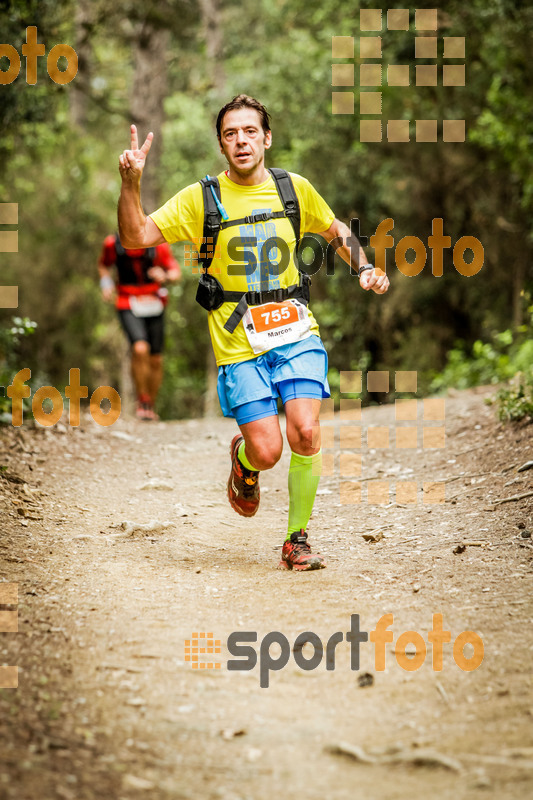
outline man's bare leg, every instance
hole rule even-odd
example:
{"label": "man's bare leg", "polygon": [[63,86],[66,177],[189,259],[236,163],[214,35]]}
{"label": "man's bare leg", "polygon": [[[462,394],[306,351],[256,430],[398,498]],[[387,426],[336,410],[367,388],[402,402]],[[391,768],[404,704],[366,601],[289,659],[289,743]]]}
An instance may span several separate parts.
{"label": "man's bare leg", "polygon": [[149,395],[150,383],[150,350],[148,342],[143,340],[138,340],[132,345],[131,356],[131,363],[132,375],[138,400]]}
{"label": "man's bare leg", "polygon": [[245,455],[251,466],[256,470],[264,470],[272,468],[279,460],[282,452],[283,442],[278,416],[277,414],[257,420],[239,426],[245,441]]}
{"label": "man's bare leg", "polygon": [[286,418],[286,434],[292,452],[305,456],[311,456],[317,454],[320,450],[321,442],[319,417],[321,400],[310,398],[299,398],[288,400],[284,406]]}
{"label": "man's bare leg", "polygon": [[163,378],[163,358],[161,354],[150,354],[150,361],[149,388],[148,392],[151,399],[152,406],[154,406]]}
{"label": "man's bare leg", "polygon": [[230,450],[232,463],[232,467],[227,486],[228,498],[233,509],[242,516],[251,517],[257,512],[260,500],[260,493],[258,481],[259,471],[272,468],[280,458],[283,446],[283,442],[277,414],[240,425],[241,433],[236,435],[232,441]]}

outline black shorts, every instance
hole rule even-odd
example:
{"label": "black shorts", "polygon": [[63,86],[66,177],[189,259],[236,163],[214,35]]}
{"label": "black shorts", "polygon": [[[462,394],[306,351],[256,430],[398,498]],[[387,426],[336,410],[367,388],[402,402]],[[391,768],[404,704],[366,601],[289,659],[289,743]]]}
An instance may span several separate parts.
{"label": "black shorts", "polygon": [[120,310],[118,311],[121,324],[131,344],[141,340],[148,342],[152,356],[161,353],[164,339],[164,312],[154,317],[136,317],[131,310]]}

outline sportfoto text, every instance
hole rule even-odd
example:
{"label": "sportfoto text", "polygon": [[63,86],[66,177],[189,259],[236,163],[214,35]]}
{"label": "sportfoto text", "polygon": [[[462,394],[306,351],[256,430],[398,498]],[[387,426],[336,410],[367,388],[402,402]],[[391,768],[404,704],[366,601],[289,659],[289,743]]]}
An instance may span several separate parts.
{"label": "sportfoto text", "polygon": [[[291,256],[288,243],[277,235],[268,236],[269,230],[268,223],[263,237],[259,236],[251,223],[245,235],[232,237],[227,243],[228,275],[233,276],[252,275],[259,265],[253,248],[259,248],[261,267],[265,267],[273,277],[280,276],[290,264]],[[374,250],[374,266],[386,273],[387,259],[387,250],[393,250],[394,260],[397,268],[404,276],[413,277],[421,273],[426,266],[428,254],[426,244],[417,236],[403,236],[396,245],[391,232],[394,228],[394,219],[388,218],[379,223],[374,234],[370,238],[370,248]],[[359,263],[360,246],[367,246],[368,237],[359,235],[359,219],[353,218],[350,224],[351,236],[345,240],[337,236],[324,247],[322,238],[315,234],[307,233],[301,237],[298,257],[309,275],[315,275],[326,261],[326,275],[333,275],[335,271],[334,256],[339,248],[345,246],[350,250],[353,263]],[[454,267],[461,276],[471,277],[479,273],[484,264],[484,248],[478,238],[471,236],[461,236],[453,246],[452,259]],[[431,253],[431,272],[434,277],[442,277],[444,272],[444,251],[452,248],[452,237],[444,235],[443,219],[435,218],[432,222],[432,232],[426,241]],[[467,251],[471,254],[469,262],[464,258]],[[309,261],[307,254],[311,250],[312,256]]]}
{"label": "sportfoto text", "polygon": [[[76,52],[69,44],[57,44],[50,49],[47,58],[47,71],[50,78],[57,84],[64,85],[70,83],[76,75],[78,70],[78,58]],[[26,43],[21,46],[22,55],[26,58],[26,84],[33,85],[37,84],[37,58],[45,55],[45,45],[37,42],[37,26],[27,26],[26,31]],[[17,50],[11,44],[0,44],[0,57],[7,57],[9,64],[8,70],[0,69],[0,85],[9,85],[19,76],[21,65],[21,59]],[[60,71],[58,64],[60,58],[64,58],[66,62],[66,69]]]}
{"label": "sportfoto text", "polygon": [[[39,424],[46,427],[53,426],[61,419],[64,409],[63,399],[58,389],[52,386],[44,386],[36,390],[32,399],[32,410],[35,421]],[[97,424],[106,427],[115,423],[120,416],[121,410],[121,399],[119,393],[113,388],[109,386],[100,386],[92,394],[90,400],[90,412],[93,419]],[[18,371],[12,382],[7,388],[7,397],[11,399],[12,425],[19,428],[23,423],[23,399],[31,397],[31,387],[25,384],[31,377],[31,371],[28,367]],[[88,398],[88,387],[80,384],[80,370],[72,367],[69,371],[69,383],[65,388],[65,395],[69,401],[69,425],[75,427],[80,425],[80,398]],[[109,405],[109,409],[106,413],[101,409],[101,404],[105,399]],[[52,405],[51,411],[46,412],[42,406],[45,401]]]}
{"label": "sportfoto text", "polygon": [[[258,642],[257,632],[233,632],[227,638],[227,650],[239,660],[227,660],[228,671],[249,671],[255,669],[259,657],[260,688],[269,688],[270,673],[283,669],[288,663],[291,653],[298,667],[306,671],[312,671],[322,663],[324,652],[322,641],[316,633],[307,631],[298,635],[292,645],[284,634],[276,630],[265,635],[261,641],[258,654],[248,643]],[[392,612],[382,616],[370,633],[360,629],[359,614],[351,614],[351,628],[346,634],[346,640],[350,645],[351,670],[360,670],[360,645],[369,641],[374,644],[374,665],[377,673],[386,669],[386,644],[394,642],[393,631],[388,629],[393,625],[394,619]],[[397,665],[408,672],[418,670],[425,662],[427,650],[426,642],[420,633],[410,630],[400,634],[395,642],[394,654]],[[469,672],[478,668],[483,661],[484,647],[482,638],[473,631],[463,631],[453,641],[453,657],[456,664],[461,670]],[[432,645],[432,667],[434,671],[442,671],[444,645],[452,641],[451,631],[443,629],[443,615],[437,612],[433,617],[433,626],[427,635],[427,642]],[[325,647],[326,671],[335,670],[336,647],[345,640],[342,631],[330,635]],[[309,657],[304,656],[303,647],[310,643],[314,653]],[[279,655],[273,656],[270,651],[273,644],[280,648]],[[468,658],[464,653],[464,646],[471,645],[472,653]]]}

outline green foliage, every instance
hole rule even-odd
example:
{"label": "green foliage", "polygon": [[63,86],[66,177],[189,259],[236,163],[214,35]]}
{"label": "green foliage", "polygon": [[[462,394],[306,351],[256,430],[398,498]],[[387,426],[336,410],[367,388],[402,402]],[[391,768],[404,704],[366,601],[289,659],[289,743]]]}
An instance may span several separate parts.
{"label": "green foliage", "polygon": [[[437,392],[447,388],[463,389],[479,385],[496,384],[513,378],[517,372],[531,372],[533,361],[533,339],[530,338],[531,326],[524,326],[517,336],[509,330],[494,334],[490,342],[475,341],[471,351],[466,350],[463,343],[458,342],[456,347],[449,352],[447,363],[443,371],[435,376],[431,384],[431,391]],[[524,337],[525,331],[529,331],[529,337]]]}
{"label": "green foliage", "polygon": [[17,349],[23,337],[32,335],[37,327],[35,322],[26,317],[16,316],[12,318],[10,327],[0,328],[0,362],[7,368],[16,368],[16,363]]}
{"label": "green foliage", "polygon": [[[6,387],[21,367],[22,362],[23,342],[25,338],[33,335],[37,327],[36,323],[27,317],[14,316],[11,321],[11,325],[0,327],[0,385]],[[11,402],[5,393],[0,396],[0,423],[11,423],[11,416],[10,412]],[[24,406],[28,408],[28,400]]]}
{"label": "green foliage", "polygon": [[[40,57],[37,61],[37,84],[28,86],[25,79],[25,59],[21,58],[21,68],[18,76],[12,83],[1,86],[0,120],[0,195],[5,193],[4,176],[10,172],[11,160],[24,148],[36,161],[40,163],[42,138],[53,125],[53,120],[64,96],[64,88],[53,83],[47,73],[46,58]],[[60,4],[52,0],[9,0],[3,4],[0,16],[0,42],[10,44],[21,54],[23,45],[26,41],[26,26],[37,26],[37,38],[39,43],[47,42],[47,52],[55,45],[65,41],[65,32],[68,27],[68,13],[73,8],[70,1]],[[2,59],[2,69],[7,66]],[[67,25],[63,24],[66,16]]]}
{"label": "green foliage", "polygon": [[437,392],[452,387],[458,389],[468,388],[473,386],[509,382],[507,386],[500,388],[495,397],[497,404],[499,418],[504,421],[517,420],[533,415],[533,305],[528,310],[531,316],[529,325],[522,326],[514,333],[509,329],[493,335],[490,342],[475,341],[470,353],[460,344],[449,353],[445,369],[435,377],[430,387],[432,391]]}
{"label": "green foliage", "polygon": [[475,341],[470,353],[464,349],[464,343],[458,342],[456,347],[449,352],[446,366],[442,373],[436,376],[432,382],[431,389],[435,391],[450,387],[463,389],[478,385],[498,383],[511,377],[515,373],[508,352],[508,346],[512,341],[512,332],[508,330],[494,336],[491,342]]}
{"label": "green foliage", "polygon": [[527,418],[533,420],[533,375],[530,370],[529,374],[518,373],[511,381],[509,386],[500,389],[495,398],[498,405],[498,413],[499,419],[505,422],[512,421],[517,421]]}
{"label": "green foliage", "polygon": [[490,77],[485,97],[485,103],[470,134],[471,141],[479,144],[488,155],[491,168],[495,170],[502,168],[507,170],[510,182],[516,188],[520,206],[528,210],[533,209],[533,151],[531,145],[533,137],[533,120],[531,114],[531,76],[529,66],[530,31],[533,25],[533,6],[512,0],[501,0],[488,4],[483,0],[477,0],[474,6],[486,30],[479,49],[479,58],[482,66]]}

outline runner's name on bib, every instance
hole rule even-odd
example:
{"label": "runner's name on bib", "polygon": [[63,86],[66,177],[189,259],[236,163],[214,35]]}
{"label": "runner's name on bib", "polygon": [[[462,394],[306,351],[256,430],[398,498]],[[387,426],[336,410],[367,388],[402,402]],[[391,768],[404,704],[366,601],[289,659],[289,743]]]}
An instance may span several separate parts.
{"label": "runner's name on bib", "polygon": [[155,295],[133,295],[129,297],[130,309],[136,317],[151,317],[160,315],[164,309],[164,305],[161,299]]}
{"label": "runner's name on bib", "polygon": [[259,306],[249,307],[243,317],[243,324],[249,342],[255,354],[261,353],[282,345],[293,343],[306,338],[311,335],[311,324],[307,306],[294,299],[290,299],[279,303],[267,303]]}

